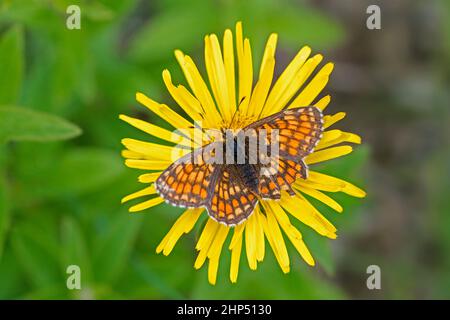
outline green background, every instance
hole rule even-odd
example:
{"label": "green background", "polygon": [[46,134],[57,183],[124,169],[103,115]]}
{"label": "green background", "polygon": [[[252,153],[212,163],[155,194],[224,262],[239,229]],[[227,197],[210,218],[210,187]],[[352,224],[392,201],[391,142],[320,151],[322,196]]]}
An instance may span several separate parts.
{"label": "green background", "polygon": [[[450,7],[448,1],[318,1],[233,0],[199,1],[164,0],[150,1],[0,0],[0,299],[36,299],[197,298],[220,299],[244,298],[287,299],[385,298],[450,298],[450,202],[447,193],[450,189],[449,116]],[[203,35],[213,32],[222,35],[225,28],[233,28],[237,20],[243,20],[245,35],[250,38],[254,55],[254,67],[258,69],[264,43],[271,32],[278,32],[277,75],[305,43],[337,65],[326,91],[334,97],[327,112],[346,111],[348,116],[336,127],[361,134],[364,142],[352,155],[316,167],[324,172],[349,180],[369,192],[367,199],[354,199],[340,194],[334,197],[345,207],[343,214],[337,214],[319,203],[312,201],[338,228],[338,240],[332,241],[321,237],[305,226],[297,224],[317,261],[317,267],[309,268],[290,244],[291,273],[283,275],[270,250],[256,272],[249,271],[246,259],[242,256],[238,284],[231,284],[228,279],[229,253],[225,245],[216,287],[208,284],[206,266],[199,271],[194,271],[195,243],[203,223],[198,223],[193,232],[181,239],[170,256],[156,255],[155,248],[181,212],[165,204],[137,214],[130,214],[119,199],[142,187],[136,180],[139,171],[125,168],[120,157],[120,140],[125,137],[149,140],[147,136],[117,119],[120,112],[165,126],[162,122],[135,101],[135,91],[141,91],[158,101],[176,106],[164,89],[161,73],[165,67],[172,72],[175,83],[185,83],[173,54],[173,49],[180,49],[194,57],[203,73]],[[382,30],[366,29],[366,7],[375,2],[382,8]],[[66,268],[72,264],[80,265],[82,275],[82,290],[68,290]],[[81,30],[67,30],[66,9],[72,3],[81,7]],[[382,274],[382,290],[368,290],[366,267],[379,264]]]}

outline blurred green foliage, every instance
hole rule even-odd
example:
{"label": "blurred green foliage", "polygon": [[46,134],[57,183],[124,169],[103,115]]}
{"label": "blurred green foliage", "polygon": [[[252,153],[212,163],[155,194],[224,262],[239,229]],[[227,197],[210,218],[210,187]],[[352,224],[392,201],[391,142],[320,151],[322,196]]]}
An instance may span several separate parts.
{"label": "blurred green foliage", "polygon": [[[232,286],[228,281],[229,253],[224,249],[217,286],[212,286],[207,283],[206,267],[199,271],[192,269],[195,257],[194,242],[201,228],[182,238],[169,258],[155,254],[155,248],[180,213],[178,209],[163,205],[139,214],[129,214],[119,201],[123,196],[140,188],[135,170],[125,169],[120,158],[120,139],[126,137],[150,139],[117,119],[120,112],[164,124],[138,106],[134,99],[135,91],[142,91],[155,99],[171,102],[163,87],[161,72],[165,67],[175,72],[176,80],[183,81],[173,55],[173,49],[180,49],[192,55],[202,68],[203,35],[213,32],[222,33],[225,27],[233,28],[236,21],[243,20],[245,33],[252,41],[255,68],[259,66],[264,42],[272,31],[280,33],[280,47],[291,55],[305,43],[317,50],[325,50],[338,44],[344,37],[342,26],[329,17],[302,3],[270,0],[230,1],[186,1],[176,0],[140,1],[3,0],[0,4],[0,294],[0,298],[257,298],[291,299],[304,298],[342,298],[346,296],[333,280],[335,267],[331,241],[321,237],[304,226],[297,224],[318,262],[318,268],[308,268],[291,245],[289,250],[292,261],[291,274],[283,275],[270,251],[256,272],[249,271],[243,255],[238,283]],[[361,148],[351,155],[324,166],[325,170],[363,186],[361,170],[368,157],[368,148]],[[349,229],[358,219],[358,201],[345,197],[338,197],[345,210],[344,215],[338,215],[315,201],[322,212],[340,227]],[[66,267],[71,264],[80,265],[82,272],[82,291],[66,289]],[[67,6],[76,3],[81,7],[81,30],[67,30],[65,23]]]}

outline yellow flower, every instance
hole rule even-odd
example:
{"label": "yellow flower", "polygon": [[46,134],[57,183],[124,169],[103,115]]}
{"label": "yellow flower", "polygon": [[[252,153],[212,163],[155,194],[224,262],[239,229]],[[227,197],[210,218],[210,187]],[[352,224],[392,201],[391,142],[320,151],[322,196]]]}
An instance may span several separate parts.
{"label": "yellow flower", "polygon": [[[324,111],[330,101],[330,95],[317,98],[327,83],[333,68],[333,63],[327,63],[311,78],[312,74],[324,58],[319,53],[311,57],[311,49],[306,46],[301,49],[277,80],[273,82],[277,34],[271,34],[267,41],[258,76],[255,80],[249,38],[243,38],[242,24],[237,22],[234,46],[232,31],[225,30],[222,47],[216,34],[205,36],[205,61],[211,92],[191,57],[176,49],[175,54],[191,90],[182,85],[173,85],[169,70],[164,70],[162,76],[169,93],[190,118],[185,118],[166,105],[158,103],[141,93],[136,94],[137,100],[176,129],[194,130],[193,121],[202,121],[206,128],[227,128],[240,102],[237,124],[241,126],[280,111],[284,106],[293,107],[314,105]],[[233,228],[219,223],[209,217],[195,246],[198,253],[194,266],[198,270],[208,259],[208,281],[215,285],[220,255],[228,235],[232,231],[228,248],[231,252],[230,279],[233,283],[237,281],[241,253],[244,241],[248,264],[251,270],[256,270],[258,262],[263,261],[265,254],[265,239],[267,239],[283,272],[290,272],[290,262],[285,242],[286,236],[308,265],[314,266],[315,262],[298,229],[291,224],[290,218],[294,217],[320,234],[331,239],[336,239],[336,229],[307,199],[305,195],[315,198],[338,212],[342,212],[343,208],[325,192],[342,192],[355,197],[365,197],[365,192],[352,184],[337,178],[310,169],[308,179],[298,179],[293,185],[296,195],[290,196],[284,192],[280,201],[260,200],[253,214],[244,222]],[[145,132],[170,144],[166,145],[123,138],[125,163],[128,167],[152,171],[139,176],[139,181],[150,186],[123,198],[122,202],[143,197],[148,199],[131,207],[131,212],[144,210],[164,202],[157,194],[153,184],[162,171],[171,164],[173,153],[179,144],[189,146],[193,143],[200,147],[205,141],[187,141],[182,133],[172,132],[144,121],[120,114],[120,119]],[[352,133],[334,129],[325,131],[314,152],[305,158],[305,162],[310,165],[346,155],[352,152],[352,147],[343,143],[361,143],[360,137]],[[191,231],[204,212],[204,208],[185,210],[155,250],[168,256],[182,235]],[[324,129],[328,128],[343,118],[346,113],[341,112],[324,116]]]}

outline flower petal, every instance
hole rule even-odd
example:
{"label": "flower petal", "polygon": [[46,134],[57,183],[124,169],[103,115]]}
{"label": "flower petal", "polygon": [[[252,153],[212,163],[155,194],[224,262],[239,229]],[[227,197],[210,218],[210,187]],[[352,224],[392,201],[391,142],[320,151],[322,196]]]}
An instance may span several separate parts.
{"label": "flower petal", "polygon": [[157,181],[156,180],[162,172],[163,171],[158,171],[160,172],[155,172],[143,174],[138,177],[138,181],[142,183],[151,183],[155,181]]}
{"label": "flower petal", "polygon": [[153,184],[152,185],[143,189],[126,196],[123,199],[122,197],[121,203],[124,203],[131,200],[141,197],[154,194],[157,193]]}
{"label": "flower petal", "polygon": [[291,224],[289,218],[279,204],[274,201],[269,201],[268,204],[271,208],[279,224],[301,256],[309,265],[314,266],[315,264],[314,260],[310,252],[304,243],[300,231]]}
{"label": "flower petal", "polygon": [[242,232],[236,232],[236,227],[233,235],[232,242],[236,243],[231,247],[231,255],[230,276],[230,280],[232,283],[236,283],[238,275],[240,259],[242,247]]}
{"label": "flower petal", "polygon": [[[310,47],[306,46],[300,50],[294,58],[289,64],[283,72],[275,83],[270,93],[264,106],[264,115],[268,115],[274,112],[281,110],[282,106],[277,104],[283,96],[283,95],[294,81],[295,77],[302,69],[302,67],[309,56],[311,52]],[[308,72],[311,69],[307,68]],[[304,74],[305,72],[301,73]]]}
{"label": "flower petal", "polygon": [[323,111],[328,105],[329,104],[331,100],[331,96],[330,95],[326,95],[317,102],[314,105]]}
{"label": "flower petal", "polygon": [[208,124],[217,126],[221,121],[221,117],[217,109],[210,92],[200,73],[193,60],[188,56],[183,54],[180,50],[176,50],[175,55],[179,63],[191,89],[196,97],[200,103],[203,109],[205,116],[205,120],[207,120]]}
{"label": "flower petal", "polygon": [[327,139],[322,139],[319,143],[315,149],[316,151],[319,150],[327,148],[332,146],[335,145],[346,142],[351,143],[360,144],[361,142],[361,137],[355,134],[338,130],[332,130],[325,132],[325,133],[333,131],[339,131],[339,135],[333,138],[331,137],[327,137]]}
{"label": "flower petal", "polygon": [[307,186],[303,186],[299,188],[296,189],[310,196],[315,198],[323,203],[327,205],[331,208],[340,213],[344,211],[343,210],[342,206],[333,199],[327,195],[315,189],[306,187]]}
{"label": "flower petal", "polygon": [[219,42],[216,35],[214,34],[205,37],[205,63],[212,90],[218,107],[223,119],[227,121],[231,119],[231,114],[227,81],[225,68]]}
{"label": "flower petal", "polygon": [[190,94],[184,86],[180,85],[177,88],[173,85],[170,73],[166,68],[162,74],[164,82],[170,94],[180,107],[188,114],[190,118],[196,121],[202,120],[201,113],[202,115],[202,109],[197,99]]}
{"label": "flower petal", "polygon": [[136,205],[129,208],[129,211],[132,212],[136,212],[144,210],[157,205],[165,201],[160,197],[156,197],[154,198]]}
{"label": "flower petal", "polygon": [[175,161],[184,155],[190,152],[190,149],[185,149],[158,144],[147,142],[140,141],[135,139],[126,138],[121,140],[122,144],[130,150],[134,152],[142,154],[146,159],[156,160],[160,160],[173,162]]}
{"label": "flower petal", "polygon": [[297,192],[295,196],[286,196],[281,198],[280,205],[293,216],[300,221],[306,225],[310,227],[318,233],[329,238],[334,239],[336,238],[336,228],[313,206],[300,194]]}
{"label": "flower petal", "polygon": [[274,253],[281,268],[284,273],[288,273],[290,269],[290,263],[288,254],[286,246],[280,229],[278,223],[270,206],[264,201],[263,204],[266,214],[267,219],[262,219],[263,223],[264,231]]}
{"label": "flower petal", "polygon": [[148,134],[163,140],[177,144],[189,147],[192,145],[191,140],[183,136],[178,134],[149,123],[145,121],[138,119],[126,116],[127,115],[120,115],[119,118],[124,121],[128,123],[138,129]]}
{"label": "flower petal", "polygon": [[345,112],[339,112],[333,115],[325,115],[324,118],[324,129],[325,129],[331,126],[344,118],[346,114]]}
{"label": "flower petal", "polygon": [[171,161],[153,160],[146,160],[130,159],[126,159],[125,161],[125,165],[131,168],[146,170],[165,170],[171,163]]}
{"label": "flower petal", "polygon": [[338,178],[314,171],[310,171],[309,174],[308,180],[314,181],[326,185],[340,185],[340,191],[352,196],[362,198],[366,196],[366,192],[347,181]]}
{"label": "flower petal", "polygon": [[333,63],[327,63],[317,74],[311,81],[300,93],[294,100],[291,105],[292,107],[297,106],[306,106],[311,104],[312,102],[324,88],[328,82],[330,74],[333,71],[334,65]]}
{"label": "flower petal", "polygon": [[205,226],[197,243],[196,248],[199,252],[196,260],[194,264],[194,268],[197,269],[201,268],[205,261],[210,247],[219,228],[219,223],[208,217],[208,220]]}
{"label": "flower petal", "polygon": [[[238,22],[236,25],[236,46],[238,66],[238,75],[239,101],[243,103],[241,103],[240,109],[246,110],[251,96],[253,81],[253,70],[251,50],[250,43],[248,39],[243,40],[243,36],[242,23]],[[242,99],[247,98],[244,100]]]}
{"label": "flower petal", "polygon": [[204,210],[202,207],[197,209],[189,209],[184,212],[177,220],[158,246],[156,250],[157,254],[162,252],[166,256],[170,254],[177,242],[182,235],[190,232],[197,222],[200,215]]}
{"label": "flower petal", "polygon": [[214,239],[208,252],[209,263],[208,266],[208,281],[213,285],[216,283],[217,273],[219,262],[219,260],[223,245],[227,237],[228,233],[230,229],[229,227],[222,224],[220,224]]}
{"label": "flower petal", "polygon": [[267,97],[272,83],[274,73],[275,63],[275,51],[277,40],[277,34],[271,34],[267,42],[261,65],[261,67],[259,75],[259,79],[254,88],[249,105],[245,113],[247,115],[251,117],[257,116],[261,115],[263,110],[261,106],[264,106]]}
{"label": "flower petal", "polygon": [[192,127],[192,124],[177,113],[164,104],[160,104],[154,101],[142,93],[137,92],[136,95],[136,100],[145,106],[157,115],[170,124],[175,128],[188,128]]}
{"label": "flower petal", "polygon": [[312,164],[321,162],[325,161],[346,155],[352,152],[353,148],[350,146],[336,146],[338,147],[334,147],[326,149],[321,150],[313,153],[309,155],[305,158],[305,163],[308,164]]}
{"label": "flower petal", "polygon": [[235,70],[234,53],[233,40],[233,36],[231,30],[227,29],[224,34],[223,41],[223,54],[224,64],[227,82],[228,95],[229,99],[229,108],[232,116],[236,109],[236,103]]}
{"label": "flower petal", "polygon": [[253,213],[248,219],[245,228],[245,239],[247,258],[250,270],[256,270],[257,266],[256,251],[256,241],[255,214]]}

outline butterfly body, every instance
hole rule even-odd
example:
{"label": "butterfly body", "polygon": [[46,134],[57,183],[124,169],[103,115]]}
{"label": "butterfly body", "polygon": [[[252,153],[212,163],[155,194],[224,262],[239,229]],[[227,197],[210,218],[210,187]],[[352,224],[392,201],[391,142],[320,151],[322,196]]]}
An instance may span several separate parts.
{"label": "butterfly body", "polygon": [[[296,195],[291,186],[298,178],[306,179],[308,169],[303,159],[312,152],[322,135],[323,125],[322,113],[317,107],[304,107],[285,110],[257,121],[241,130],[249,135],[243,137],[238,134],[226,135],[224,131],[222,141],[213,142],[190,153],[177,160],[160,175],[155,184],[156,189],[162,198],[172,205],[194,208],[201,207],[206,207],[210,216],[214,219],[229,226],[237,225],[248,218],[260,199],[280,199],[282,190],[291,195]],[[223,162],[215,163],[210,161],[216,154],[217,150],[221,150],[223,154]],[[253,140],[251,139],[262,132],[266,134],[263,140]],[[268,151],[268,147],[278,146],[275,150]]]}

